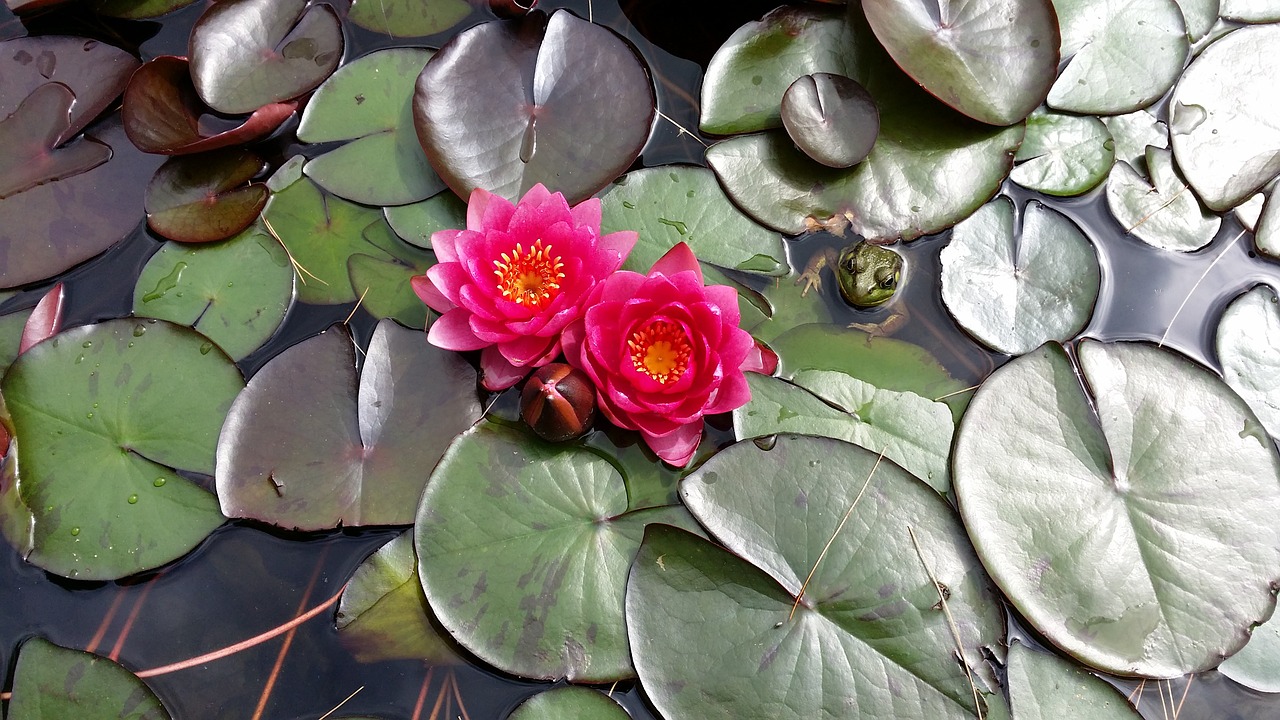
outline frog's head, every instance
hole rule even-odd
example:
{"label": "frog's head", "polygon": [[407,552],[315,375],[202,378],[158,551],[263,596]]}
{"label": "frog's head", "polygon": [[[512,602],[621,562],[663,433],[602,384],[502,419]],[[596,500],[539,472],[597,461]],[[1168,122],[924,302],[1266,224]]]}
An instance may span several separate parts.
{"label": "frog's head", "polygon": [[892,298],[899,286],[904,262],[899,254],[885,247],[861,241],[841,252],[837,266],[837,276],[842,295],[846,301],[855,306],[865,308],[878,306]]}

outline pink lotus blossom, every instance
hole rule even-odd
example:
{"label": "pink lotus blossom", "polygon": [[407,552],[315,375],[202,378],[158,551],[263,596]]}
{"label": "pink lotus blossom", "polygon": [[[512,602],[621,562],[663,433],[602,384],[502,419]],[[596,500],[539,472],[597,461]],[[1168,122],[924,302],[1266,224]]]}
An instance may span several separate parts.
{"label": "pink lotus blossom", "polygon": [[431,243],[439,263],[411,281],[413,289],[426,304],[442,314],[430,327],[427,340],[438,347],[458,351],[481,350],[482,383],[492,391],[513,386],[532,369],[547,364],[561,353],[561,331],[582,315],[585,295],[621,266],[637,239],[636,232],[624,231],[601,236],[601,202],[593,197],[571,209],[562,194],[550,192],[538,183],[515,204],[481,189],[473,190],[468,202],[467,229],[435,232]]}
{"label": "pink lotus blossom", "polygon": [[585,316],[564,330],[563,343],[567,361],[585,371],[594,381],[600,410],[617,426],[639,431],[647,444],[663,461],[682,467],[690,461],[701,439],[704,415],[732,411],[751,399],[744,370],[762,371],[767,365],[750,334],[739,327],[738,292],[728,286],[704,286],[699,264],[688,246],[681,242],[654,264],[648,276],[620,270],[595,287],[586,300]]}

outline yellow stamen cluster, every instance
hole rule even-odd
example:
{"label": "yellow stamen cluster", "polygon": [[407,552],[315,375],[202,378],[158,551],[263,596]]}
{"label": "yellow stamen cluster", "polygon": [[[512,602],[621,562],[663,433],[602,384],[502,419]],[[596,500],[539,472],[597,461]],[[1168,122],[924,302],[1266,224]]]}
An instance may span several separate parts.
{"label": "yellow stamen cluster", "polygon": [[635,369],[664,385],[678,381],[687,369],[692,348],[688,337],[681,325],[656,319],[633,333],[628,342],[632,361]]}
{"label": "yellow stamen cluster", "polygon": [[540,238],[526,252],[520,243],[516,244],[513,253],[502,253],[501,260],[494,260],[494,273],[497,277],[497,288],[504,297],[517,303],[539,309],[546,305],[559,293],[561,282],[566,276],[562,271],[564,266],[561,256],[553,256],[550,244],[544,247]]}

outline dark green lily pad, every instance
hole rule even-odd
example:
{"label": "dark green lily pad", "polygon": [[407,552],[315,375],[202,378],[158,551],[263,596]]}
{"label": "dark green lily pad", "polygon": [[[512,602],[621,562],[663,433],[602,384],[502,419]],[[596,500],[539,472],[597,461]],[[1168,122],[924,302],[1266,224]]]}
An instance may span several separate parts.
{"label": "dark green lily pad", "polygon": [[0,202],[35,187],[84,173],[107,162],[111,157],[111,149],[102,144],[83,137],[75,139],[61,148],[56,146],[67,133],[75,97],[67,86],[57,83],[48,83],[35,89],[10,116],[0,122],[0,146],[5,149],[0,155]]}
{"label": "dark green lily pad", "polygon": [[995,125],[1010,125],[1023,119],[1043,101],[1057,74],[1059,36],[1054,6],[1048,1],[992,0],[980,3],[925,0],[868,0],[862,4],[869,23],[894,60],[903,70],[944,103],[977,120]]}
{"label": "dark green lily pad", "polygon": [[347,18],[361,27],[377,33],[397,37],[412,37],[430,35],[445,31],[455,26],[471,13],[471,5],[465,0],[354,0]]}
{"label": "dark green lily pad", "polygon": [[[655,526],[648,530],[628,581],[627,620],[634,660],[645,693],[664,717],[756,717],[764,707],[772,718],[974,718],[975,688],[989,699],[997,686],[982,653],[998,654],[1005,624],[994,591],[950,506],[924,483],[870,451],[832,439],[785,435],[768,452],[747,441],[723,450],[682,482],[681,493],[689,509],[729,551],[676,529]],[[929,574],[948,589],[947,614],[940,608],[939,589]],[[950,631],[947,617],[954,618],[959,640]]]}
{"label": "dark green lily pad", "polygon": [[145,152],[167,154],[186,154],[206,151],[253,142],[274,131],[295,111],[297,103],[292,101],[268,104],[258,109],[238,127],[208,135],[201,127],[199,117],[211,111],[200,99],[192,82],[187,58],[162,56],[148,61],[134,73],[124,94],[122,114],[126,131],[134,145]]}
{"label": "dark green lily pad", "polygon": [[564,686],[539,693],[524,701],[508,716],[506,720],[627,720],[631,717],[623,707],[599,691],[584,687]]}
{"label": "dark green lily pad", "polygon": [[171,240],[189,243],[202,243],[226,239],[242,231],[256,219],[267,202],[269,193],[265,184],[248,182],[263,170],[264,164],[260,157],[242,148],[236,148],[170,159],[158,169],[148,185],[144,202],[148,225],[155,232]]}
{"label": "dark green lily pad", "polygon": [[434,168],[459,197],[467,197],[477,187],[514,200],[538,182],[562,193],[572,205],[592,195],[628,168],[647,140],[655,108],[654,90],[645,68],[633,48],[611,31],[561,11],[549,17],[537,11],[517,20],[488,22],[458,34],[433,57],[418,79],[414,100],[414,116],[419,140]]}
{"label": "dark green lily pad", "polygon": [[1218,216],[1205,211],[1174,168],[1173,157],[1170,151],[1148,146],[1145,164],[1151,179],[1147,180],[1127,163],[1118,163],[1112,168],[1107,185],[1108,206],[1116,220],[1132,235],[1153,246],[1163,249],[1184,252],[1197,250],[1209,244],[1218,232],[1221,222]]}
{"label": "dark green lily pad", "polygon": [[342,644],[362,663],[396,659],[421,659],[436,665],[455,665],[463,662],[436,630],[418,577],[412,532],[406,531],[389,542],[368,558],[356,569],[342,595],[337,611],[336,624]]}
{"label": "dark green lily pad", "polygon": [[1023,187],[1056,196],[1073,196],[1082,194],[1096,186],[1106,177],[1116,159],[1115,142],[1106,124],[1097,118],[1068,115],[1040,109],[1028,116],[1026,136],[1015,157],[1016,164],[1009,177]]}
{"label": "dark green lily pad", "polygon": [[466,204],[451,192],[444,192],[421,202],[383,208],[386,220],[401,239],[419,248],[431,249],[431,236],[436,232],[449,229],[460,229],[466,227]]}
{"label": "dark green lily pad", "polygon": [[701,261],[745,272],[775,276],[785,275],[788,271],[786,252],[782,239],[778,234],[757,224],[735,207],[724,194],[709,169],[684,166],[664,166],[637,170],[623,176],[610,185],[602,201],[602,234],[625,230],[637,231],[640,237],[622,269],[644,273],[673,246],[681,242],[687,243]]}
{"label": "dark green lily pad", "polygon": [[430,167],[417,139],[413,124],[412,101],[416,79],[433,53],[421,48],[394,48],[374,52],[343,66],[319,87],[303,112],[297,133],[300,140],[311,143],[351,140],[346,144],[308,161],[303,172],[330,192],[353,201],[371,205],[399,205],[420,201],[444,189],[444,184]]}
{"label": "dark green lily pad", "polygon": [[426,324],[427,308],[411,287],[411,278],[424,274],[435,262],[434,254],[403,242],[385,221],[378,220],[365,229],[363,236],[370,245],[386,253],[375,255],[361,253],[352,255],[347,261],[351,285],[358,296],[362,308],[376,318],[393,318],[407,327],[421,329]]}
{"label": "dark green lily pad", "polygon": [[20,103],[40,86],[52,82],[61,83],[69,88],[76,101],[60,141],[68,140],[82,130],[120,95],[140,61],[122,49],[82,37],[57,36],[39,36],[11,39],[0,44],[0,119],[16,111]]}
{"label": "dark green lily pad", "polygon": [[80,720],[167,720],[171,717],[155,694],[138,678],[115,662],[89,653],[57,646],[39,637],[34,637],[21,644],[14,676],[13,697],[9,705],[8,719],[13,720],[49,720],[53,718],[76,718]]}
{"label": "dark green lily pad", "polygon": [[373,333],[357,388],[355,350],[345,326],[336,326],[279,354],[257,373],[231,408],[218,445],[217,482],[219,498],[226,516],[251,518],[289,528],[316,530],[343,526],[411,524],[415,505],[430,472],[454,436],[480,418],[475,371],[459,355],[430,346],[421,331],[408,330],[384,319]]}
{"label": "dark green lily pad", "polygon": [[1280,623],[1269,621],[1252,630],[1249,641],[1242,650],[1228,658],[1218,667],[1218,671],[1237,682],[1260,692],[1273,693],[1280,693]]}
{"label": "dark green lily pad", "polygon": [[623,598],[627,575],[646,524],[657,522],[696,526],[681,506],[627,512],[627,491],[621,475],[608,461],[584,449],[546,444],[530,435],[484,423],[460,437],[450,448],[426,486],[417,515],[416,538],[420,575],[427,598],[442,624],[461,645],[502,671],[526,677],[601,683],[634,675],[623,616]]}
{"label": "dark green lily pad", "polygon": [[780,107],[782,121],[788,135],[807,156],[825,166],[836,168],[848,168],[862,161],[871,150],[879,130],[879,113],[874,101],[862,85],[847,77],[826,73],[801,76],[787,88]]}
{"label": "dark green lily pad", "polygon": [[1280,359],[1276,351],[1280,346],[1280,307],[1274,289],[1266,286],[1257,286],[1233,300],[1223,313],[1215,333],[1215,352],[1222,367],[1223,378],[1249,405],[1257,415],[1268,433],[1275,437],[1280,437]]}
{"label": "dark green lily pad", "polygon": [[1280,76],[1280,55],[1273,51],[1280,43],[1280,25],[1241,28],[1213,42],[1185,71],[1170,99],[1170,127],[1173,153],[1188,184],[1211,210],[1223,211],[1241,203],[1280,173],[1280,96],[1274,92],[1275,79]]}
{"label": "dark green lily pad", "polygon": [[1069,218],[1037,202],[1027,203],[1021,214],[1020,227],[1015,227],[1015,204],[1004,195],[982,207],[976,214],[956,226],[948,243],[940,253],[942,297],[948,311],[964,329],[993,350],[1014,355],[1029,352],[1048,340],[1066,341],[1079,333],[1089,321],[1101,288],[1101,272],[1097,252],[1085,234]]}
{"label": "dark green lily pad", "polygon": [[80,579],[114,579],[162,565],[186,553],[223,521],[215,497],[175,471],[212,474],[218,430],[243,381],[232,361],[205,338],[192,330],[157,320],[124,319],[71,329],[28,350],[11,366],[1,386],[18,442],[21,499],[36,517],[27,560],[54,573]]}
{"label": "dark green lily pad", "polygon": [[310,4],[305,0],[222,0],[207,9],[192,29],[189,46],[190,70],[195,87],[203,101],[216,110],[229,114],[249,113],[267,105],[294,98],[316,87],[335,70],[343,55],[343,37],[339,20],[333,8],[326,4]]}
{"label": "dark green lily pad", "polygon": [[1120,114],[1146,107],[1165,94],[1181,72],[1189,51],[1187,32],[1181,10],[1174,0],[1053,0],[1061,29],[1061,55],[1068,62],[1048,94],[1047,104],[1054,109],[1091,114]]}
{"label": "dark green lily pad", "polygon": [[1008,685],[1011,710],[1019,720],[1059,720],[1066,717],[1075,720],[1139,720],[1141,716],[1132,708],[1121,693],[1102,679],[1067,661],[1047,653],[1030,650],[1020,643],[1012,643],[1008,653]]}
{"label": "dark green lily pad", "polygon": [[294,275],[283,248],[258,225],[223,243],[192,247],[169,242],[152,256],[140,274],[132,296],[134,315],[163,319],[193,327],[212,340],[235,360],[240,360],[265,343],[284,319],[292,298]]}
{"label": "dark green lily pad", "polygon": [[961,423],[953,455],[953,484],[969,535],[991,576],[1028,621],[1057,646],[1093,667],[1119,674],[1166,678],[1209,669],[1244,645],[1249,627],[1272,614],[1280,570],[1280,457],[1252,410],[1213,373],[1169,351],[1144,344],[1083,342],[1077,351],[1079,373],[1062,347],[1049,344],[1000,368],[979,389]]}
{"label": "dark green lily pad", "polygon": [[[28,309],[0,315],[0,368],[7,368],[18,356],[24,327],[32,309]],[[4,449],[0,448],[0,456]]]}
{"label": "dark green lily pad", "polygon": [[92,4],[93,11],[98,15],[128,19],[147,19],[156,18],[192,4],[197,0],[95,0]]}

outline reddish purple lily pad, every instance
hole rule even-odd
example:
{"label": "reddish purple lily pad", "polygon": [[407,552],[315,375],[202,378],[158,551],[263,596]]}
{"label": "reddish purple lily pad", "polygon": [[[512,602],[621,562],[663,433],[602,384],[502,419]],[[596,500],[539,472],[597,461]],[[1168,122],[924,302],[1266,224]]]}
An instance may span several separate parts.
{"label": "reddish purple lily pad", "polygon": [[211,153],[170,159],[160,167],[148,185],[145,203],[148,225],[155,232],[171,240],[193,243],[217,241],[228,238],[244,229],[256,219],[266,203],[269,193],[265,184],[247,184],[263,170],[264,163],[256,154],[243,149],[225,149]]}
{"label": "reddish purple lily pad", "polygon": [[26,98],[15,112],[0,122],[0,200],[12,197],[32,188],[86,172],[106,162],[112,155],[109,147],[81,137],[61,148],[56,147],[60,138],[66,136],[75,97],[67,86],[55,81],[39,86]]}
{"label": "reddish purple lily pad", "polygon": [[58,140],[64,140],[77,134],[114,101],[125,88],[130,76],[139,65],[138,60],[123,50],[94,40],[63,36],[38,36],[13,39],[0,43],[0,119],[16,111],[21,102],[40,86],[50,82],[58,82],[68,87],[76,100],[65,134]]}
{"label": "reddish purple lily pad", "polygon": [[240,126],[214,134],[206,134],[200,126],[199,118],[210,110],[200,99],[191,80],[188,61],[182,57],[160,56],[146,63],[134,73],[124,94],[122,115],[129,138],[140,149],[149,153],[184,154],[207,151],[252,142],[271,133],[295,111],[298,103],[291,101],[267,104],[259,108]]}

